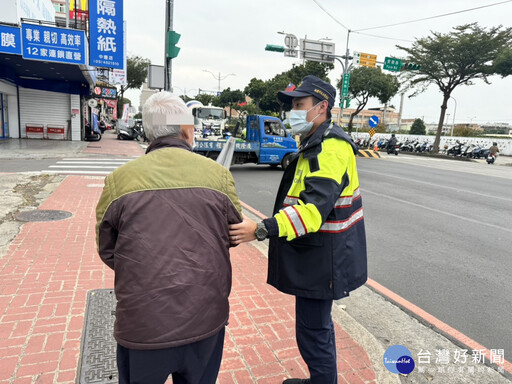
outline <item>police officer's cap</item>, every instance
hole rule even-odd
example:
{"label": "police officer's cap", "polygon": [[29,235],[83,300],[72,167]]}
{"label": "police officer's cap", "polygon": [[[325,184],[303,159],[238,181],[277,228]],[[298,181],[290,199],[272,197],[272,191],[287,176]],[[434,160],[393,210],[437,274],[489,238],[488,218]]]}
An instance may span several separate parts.
{"label": "police officer's cap", "polygon": [[333,107],[336,95],[336,90],[332,85],[317,77],[312,75],[309,75],[305,77],[296,89],[292,91],[282,91],[278,92],[278,99],[285,103],[291,104],[293,98],[297,98],[313,96],[322,101],[327,100],[330,109]]}

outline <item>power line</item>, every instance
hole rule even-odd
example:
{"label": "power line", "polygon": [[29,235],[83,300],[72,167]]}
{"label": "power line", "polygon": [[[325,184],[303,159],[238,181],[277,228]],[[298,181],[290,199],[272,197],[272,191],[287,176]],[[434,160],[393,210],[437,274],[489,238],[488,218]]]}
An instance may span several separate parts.
{"label": "power line", "polygon": [[388,27],[402,25],[422,21],[443,17],[472,11],[485,8],[494,6],[506,3],[512,2],[512,0],[503,1],[491,4],[473,8],[443,14],[424,18],[407,21],[403,22],[372,27],[355,30],[352,32],[357,32],[370,30],[384,28]]}
{"label": "power line", "polygon": [[391,40],[396,41],[401,41],[406,42],[413,43],[414,41],[404,39],[400,39],[396,38],[387,37],[376,35],[366,33],[356,32],[358,31],[354,31],[352,32],[361,35],[373,37],[378,38]]}
{"label": "power line", "polygon": [[338,24],[340,25],[348,31],[350,32],[350,29],[343,24],[339,21],[324,8],[317,0],[313,0],[317,5],[320,8],[330,17]]}

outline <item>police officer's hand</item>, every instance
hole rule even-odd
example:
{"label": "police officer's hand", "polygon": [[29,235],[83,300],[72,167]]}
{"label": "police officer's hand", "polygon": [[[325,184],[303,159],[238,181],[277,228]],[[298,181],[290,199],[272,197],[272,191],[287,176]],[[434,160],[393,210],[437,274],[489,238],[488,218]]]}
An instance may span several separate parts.
{"label": "police officer's hand", "polygon": [[257,224],[253,221],[245,217],[241,223],[229,225],[229,235],[231,244],[236,245],[246,242],[252,241],[256,239],[255,232],[257,228]]}

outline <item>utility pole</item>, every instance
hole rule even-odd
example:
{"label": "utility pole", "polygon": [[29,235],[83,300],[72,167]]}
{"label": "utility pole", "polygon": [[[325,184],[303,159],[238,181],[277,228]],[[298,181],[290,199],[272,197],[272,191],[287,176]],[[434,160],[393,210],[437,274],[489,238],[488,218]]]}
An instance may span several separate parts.
{"label": "utility pole", "polygon": [[166,10],[165,33],[165,47],[164,56],[165,60],[164,71],[164,90],[167,91],[172,92],[172,58],[168,57],[168,51],[167,53],[168,46],[169,32],[173,30],[173,12],[174,0],[166,0]]}
{"label": "utility pole", "polygon": [[400,131],[401,127],[401,123],[403,111],[403,110],[404,92],[401,93],[400,104],[399,110],[398,123],[398,131]]}

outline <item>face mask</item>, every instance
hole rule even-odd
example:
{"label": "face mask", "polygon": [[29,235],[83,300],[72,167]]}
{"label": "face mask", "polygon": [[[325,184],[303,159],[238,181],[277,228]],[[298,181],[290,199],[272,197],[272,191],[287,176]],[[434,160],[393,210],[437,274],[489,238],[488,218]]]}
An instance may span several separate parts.
{"label": "face mask", "polygon": [[293,135],[301,135],[306,133],[310,131],[313,126],[313,121],[321,114],[319,114],[309,122],[307,120],[307,115],[309,111],[313,109],[321,103],[318,103],[308,110],[291,110],[289,120],[291,131]]}

